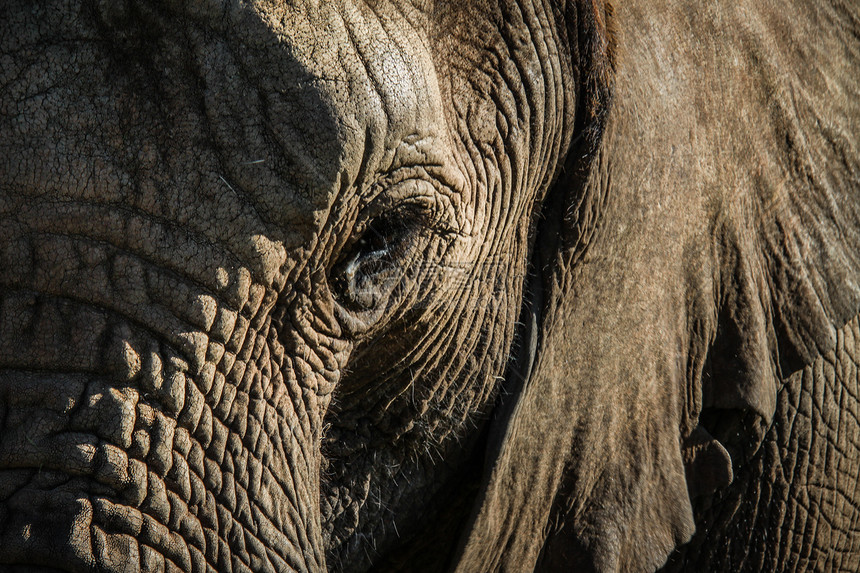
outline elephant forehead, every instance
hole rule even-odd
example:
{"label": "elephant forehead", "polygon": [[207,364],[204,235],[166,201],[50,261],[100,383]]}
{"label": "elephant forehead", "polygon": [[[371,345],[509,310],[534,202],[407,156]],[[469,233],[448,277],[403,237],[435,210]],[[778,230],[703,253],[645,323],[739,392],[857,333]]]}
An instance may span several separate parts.
{"label": "elephant forehead", "polygon": [[[443,152],[444,117],[433,62],[419,28],[424,18],[419,14],[408,20],[389,3],[370,8],[366,3],[334,2],[269,2],[256,5],[254,12],[273,32],[280,55],[287,57],[290,73],[271,78],[280,93],[296,93],[295,101],[305,106],[302,112],[286,119],[291,129],[304,130],[309,118],[328,129],[329,142],[337,142],[337,158],[327,156],[320,147],[309,150],[331,181],[346,175],[351,183],[363,184],[360,173],[374,174],[389,169],[402,149],[419,147],[435,163]],[[265,37],[256,34],[250,40],[257,41]]]}

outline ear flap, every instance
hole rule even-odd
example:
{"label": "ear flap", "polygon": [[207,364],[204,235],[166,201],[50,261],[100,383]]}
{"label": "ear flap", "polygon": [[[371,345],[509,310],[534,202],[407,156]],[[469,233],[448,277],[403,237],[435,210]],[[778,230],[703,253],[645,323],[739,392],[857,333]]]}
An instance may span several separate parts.
{"label": "ear flap", "polygon": [[[856,181],[860,170],[860,140],[850,127],[858,116],[857,101],[839,94],[858,92],[857,75],[844,74],[840,58],[829,55],[815,59],[816,66],[794,66],[788,74],[779,69],[764,101],[749,104],[748,116],[768,119],[745,133],[731,162],[736,172],[744,174],[738,183],[748,195],[730,198],[720,208],[716,233],[716,261],[720,270],[719,315],[703,373],[701,403],[693,408],[701,414],[700,421],[726,448],[737,465],[755,451],[773,416],[782,380],[836,348],[836,333],[860,310],[860,190]],[[833,83],[816,91],[808,88],[822,77],[833,78]]]}
{"label": "ear flap", "polygon": [[[579,571],[656,570],[675,547],[689,539],[694,528],[690,497],[707,494],[732,481],[732,462],[745,459],[772,419],[781,380],[835,346],[835,331],[857,313],[860,302],[860,198],[857,187],[860,151],[856,134],[845,129],[857,115],[856,103],[845,96],[812,100],[804,90],[774,95],[778,87],[767,85],[760,100],[748,102],[746,113],[764,122],[749,131],[747,116],[737,113],[732,150],[718,142],[700,141],[692,151],[733,172],[710,182],[702,173],[679,181],[695,186],[728,184],[742,190],[722,202],[716,201],[697,223],[712,225],[696,239],[704,252],[689,254],[673,232],[655,224],[596,230],[595,216],[633,226],[648,199],[619,214],[619,202],[604,201],[612,159],[594,151],[603,129],[612,58],[607,48],[606,12],[589,4],[567,15],[579,39],[582,76],[576,132],[564,174],[544,203],[545,218],[534,251],[535,278],[530,292],[545,302],[523,313],[538,329],[535,345],[533,330],[521,334],[522,354],[508,379],[520,381],[498,413],[484,484],[460,548],[456,571],[541,570]],[[604,148],[616,150],[618,161],[640,161],[625,168],[625,201],[659,190],[660,180],[668,171],[636,175],[675,150],[676,140],[663,141],[651,125],[644,145],[660,145],[652,157],[634,137],[643,133],[627,124],[627,143],[613,141],[612,124],[606,130]],[[819,71],[832,63],[823,59],[807,73],[856,82],[837,70]],[[693,268],[677,273],[666,260],[690,260]],[[723,110],[718,89],[706,105]],[[662,245],[658,255],[636,242]],[[672,112],[672,103],[644,119]],[[644,231],[665,234],[643,242]],[[716,197],[730,189],[706,189]],[[688,206],[681,200],[663,211]],[[633,101],[627,115],[638,119]],[[670,202],[669,191],[658,198]]]}
{"label": "ear flap", "polygon": [[[598,439],[575,443],[585,435],[577,432],[577,422],[571,415],[578,397],[571,394],[570,379],[558,375],[571,353],[556,341],[565,338],[570,329],[563,319],[565,299],[569,299],[570,269],[574,267],[595,230],[595,214],[601,210],[604,186],[598,181],[589,183],[591,174],[600,172],[597,149],[602,137],[609,105],[614,66],[610,8],[591,0],[566,3],[564,16],[578,80],[577,105],[574,135],[561,178],[545,198],[542,219],[533,249],[531,267],[518,335],[516,358],[511,362],[490,430],[484,480],[452,567],[458,572],[525,571],[536,568],[550,530],[560,491],[570,488],[569,454],[580,447],[598,449],[603,446]],[[595,407],[585,424],[594,429],[600,429],[600,416],[609,414]],[[674,547],[675,539],[689,534],[690,520],[686,520],[666,547]],[[593,547],[572,558],[593,562]],[[669,479],[683,483],[682,473],[676,471]],[[601,555],[617,555],[617,551],[597,549]],[[586,475],[597,475],[588,468],[576,468]],[[679,455],[672,467],[683,467]],[[610,544],[625,536],[620,531]],[[658,546],[662,560],[667,549]]]}
{"label": "ear flap", "polygon": [[[655,571],[677,545],[691,537],[693,525],[680,443],[682,370],[677,363],[679,351],[649,330],[656,325],[667,333],[678,330],[659,309],[669,305],[642,303],[655,293],[617,287],[613,274],[580,258],[584,242],[597,240],[587,219],[606,184],[599,176],[606,172],[602,154],[597,156],[589,184],[580,188],[578,222],[569,210],[554,223],[549,215],[545,228],[553,229],[536,248],[536,268],[550,271],[547,275],[535,277],[534,300],[544,299],[543,311],[522,322],[540,325],[535,366],[521,369],[528,377],[518,390],[507,395],[492,429],[496,446],[489,454],[485,481],[460,549],[455,571]],[[633,313],[623,311],[633,305],[645,306],[651,312]],[[517,362],[526,366],[533,361],[525,350]],[[590,285],[579,291],[570,283]],[[570,190],[566,180],[558,188]]]}
{"label": "ear flap", "polygon": [[[778,363],[781,373],[785,376],[811,363],[819,356],[836,348],[836,331],[857,314],[860,303],[860,189],[857,184],[857,175],[860,171],[860,148],[842,152],[847,164],[841,165],[821,156],[833,149],[835,142],[828,140],[823,133],[808,134],[800,142],[796,132],[790,136],[794,140],[789,151],[793,155],[805,155],[803,162],[793,166],[805,172],[791,174],[793,185],[761,181],[762,186],[780,185],[774,193],[780,200],[781,206],[762,205],[771,213],[762,213],[760,225],[764,229],[765,263],[771,286],[774,320],[778,345]],[[801,129],[790,124],[792,131]]]}

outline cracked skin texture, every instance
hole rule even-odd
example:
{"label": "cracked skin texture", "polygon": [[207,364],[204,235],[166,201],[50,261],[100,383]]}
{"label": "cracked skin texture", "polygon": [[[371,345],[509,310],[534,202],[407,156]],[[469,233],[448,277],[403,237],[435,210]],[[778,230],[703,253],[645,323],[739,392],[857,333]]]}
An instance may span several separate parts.
{"label": "cracked skin texture", "polygon": [[523,571],[854,571],[858,570],[858,380],[860,285],[860,13],[853,2],[740,2],[718,8],[680,0],[654,2],[518,1],[452,2],[8,1],[0,12],[0,571]]}

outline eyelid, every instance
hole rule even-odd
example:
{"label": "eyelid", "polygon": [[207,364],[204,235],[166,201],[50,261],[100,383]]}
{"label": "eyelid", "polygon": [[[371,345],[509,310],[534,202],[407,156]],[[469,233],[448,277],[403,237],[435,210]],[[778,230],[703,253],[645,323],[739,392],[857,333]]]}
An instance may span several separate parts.
{"label": "eyelid", "polygon": [[364,209],[360,219],[365,226],[368,221],[373,221],[382,213],[395,211],[413,209],[413,213],[419,213],[425,216],[425,224],[429,230],[447,234],[451,233],[462,234],[461,227],[450,191],[438,181],[422,178],[408,178],[389,185],[384,191],[377,194],[371,203]]}

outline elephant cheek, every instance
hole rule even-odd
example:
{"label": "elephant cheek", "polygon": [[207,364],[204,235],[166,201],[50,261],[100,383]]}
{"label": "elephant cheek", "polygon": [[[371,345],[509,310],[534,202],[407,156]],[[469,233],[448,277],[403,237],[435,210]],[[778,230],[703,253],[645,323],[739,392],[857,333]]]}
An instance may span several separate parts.
{"label": "elephant cheek", "polygon": [[[279,295],[241,268],[213,274],[211,286],[180,278],[173,269],[106,245],[96,246],[56,225],[50,234],[20,234],[12,240],[32,255],[33,266],[9,266],[8,253],[0,253],[0,267],[9,268],[0,287],[0,564],[59,565],[70,570],[126,571],[130,560],[134,568],[187,570],[315,571],[324,569],[319,510],[319,444],[324,411],[346,350],[314,330],[312,320],[297,299],[281,306]],[[108,270],[98,263],[107,260],[124,263]],[[136,289],[126,287],[137,277],[147,277]]]}
{"label": "elephant cheek", "polygon": [[[61,565],[70,569],[126,570],[128,560],[146,570],[156,570],[168,563],[186,571],[248,567],[256,571],[323,569],[318,505],[320,417],[325,398],[308,390],[312,382],[297,378],[302,368],[286,357],[272,357],[274,343],[264,327],[231,359],[207,362],[195,370],[181,354],[131,327],[113,328],[104,324],[95,340],[109,339],[100,357],[68,353],[85,334],[53,328],[43,315],[38,324],[38,340],[29,338],[27,348],[41,350],[17,353],[19,357],[41,359],[0,369],[0,564]],[[110,362],[111,346],[123,348],[126,363]],[[3,339],[2,365],[8,367],[13,351]],[[71,306],[56,299],[47,299],[43,306]],[[85,364],[93,366],[92,371],[74,372]],[[50,356],[51,370],[42,369]],[[25,319],[35,327],[35,315]]]}
{"label": "elephant cheek", "polygon": [[[325,305],[312,300],[306,248],[317,231],[313,211],[320,199],[299,200],[280,172],[270,169],[262,147],[238,158],[242,172],[227,169],[217,152],[218,135],[201,135],[220,115],[200,108],[193,59],[170,33],[146,36],[163,48],[146,51],[159,59],[157,81],[136,81],[136,69],[117,66],[88,6],[58,2],[42,10],[10,10],[8,19],[0,18],[0,44],[24,49],[14,66],[1,67],[0,136],[16,144],[0,156],[0,565],[60,567],[67,570],[316,571],[324,569],[319,512],[319,447],[323,413],[347,350],[339,346],[330,320],[316,316]],[[259,201],[264,196],[286,206],[278,218]]]}

